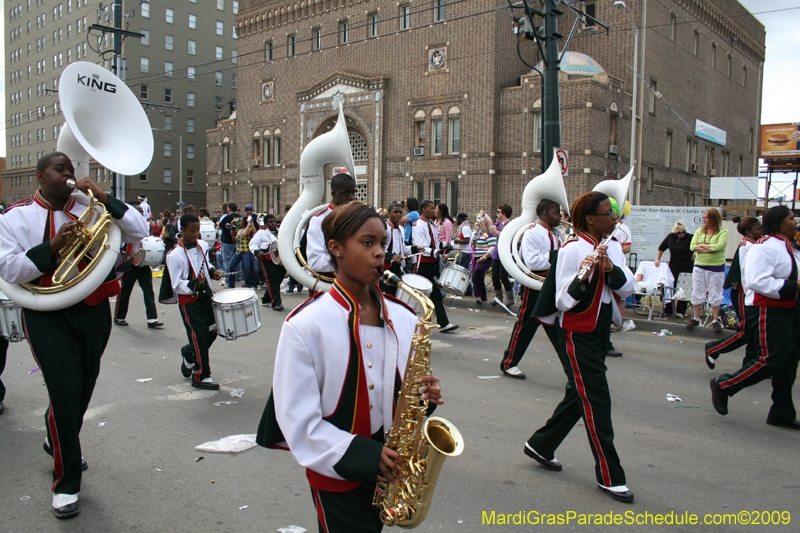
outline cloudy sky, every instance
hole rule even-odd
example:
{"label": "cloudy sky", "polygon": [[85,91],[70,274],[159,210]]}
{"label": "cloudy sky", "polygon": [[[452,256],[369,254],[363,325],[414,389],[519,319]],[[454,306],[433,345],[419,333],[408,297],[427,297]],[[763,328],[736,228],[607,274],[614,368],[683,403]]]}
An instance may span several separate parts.
{"label": "cloudy sky", "polygon": [[[798,64],[796,50],[800,49],[800,33],[797,29],[797,22],[800,18],[800,0],[740,0],[740,2],[766,26],[767,34],[766,42],[767,50],[764,73],[762,123],[800,122],[800,99],[797,95],[797,89],[800,85],[800,69]],[[4,119],[0,126],[0,157],[6,156],[5,131],[5,107],[7,99],[5,91],[5,73],[0,80],[0,93],[3,97],[0,101],[0,115]],[[5,72],[7,56],[5,52],[3,39],[0,43],[0,64]],[[0,30],[5,36],[5,12],[0,19]]]}

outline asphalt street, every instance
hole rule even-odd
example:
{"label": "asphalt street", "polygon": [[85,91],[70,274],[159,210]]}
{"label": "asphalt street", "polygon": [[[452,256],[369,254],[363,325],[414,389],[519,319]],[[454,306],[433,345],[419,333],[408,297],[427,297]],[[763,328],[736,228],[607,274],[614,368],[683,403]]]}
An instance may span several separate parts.
{"label": "asphalt street", "polygon": [[[519,381],[501,375],[499,365],[514,319],[485,304],[477,311],[462,307],[448,309],[451,321],[461,326],[452,334],[433,333],[433,369],[441,379],[445,403],[436,413],[457,425],[467,443],[463,455],[445,462],[430,513],[418,531],[471,532],[516,530],[655,531],[708,531],[799,530],[800,514],[795,506],[800,499],[799,432],[765,425],[772,387],[765,381],[729,400],[730,415],[722,417],[712,409],[708,382],[715,374],[702,363],[703,337],[684,335],[683,326],[659,324],[651,329],[672,328],[673,337],[659,337],[644,327],[612,337],[625,357],[607,361],[617,448],[636,501],[632,506],[613,501],[596,487],[593,460],[582,422],[569,436],[555,455],[564,466],[563,473],[547,472],[522,453],[523,442],[546,421],[564,394],[565,375],[543,332],[537,334],[520,366],[529,378]],[[303,299],[298,295],[284,295],[287,312],[259,307],[263,328],[256,334],[228,342],[219,338],[211,348],[212,377],[222,384],[220,392],[194,390],[180,372],[180,348],[187,340],[176,306],[158,306],[164,330],[147,329],[141,293],[135,287],[127,327],[114,326],[94,395],[81,435],[83,454],[90,467],[83,475],[80,516],[62,522],[50,513],[51,459],[41,451],[45,433],[43,415],[49,399],[26,342],[11,344],[3,380],[8,388],[5,413],[0,416],[0,532],[90,531],[95,532],[269,532],[296,525],[317,532],[316,518],[305,474],[288,452],[256,448],[236,454],[197,452],[194,446],[230,435],[254,434],[270,390],[275,350],[283,318]],[[677,522],[688,513],[698,515],[699,525],[642,525],[646,515],[668,514]],[[634,524],[579,524],[581,514],[600,514],[613,520],[615,514]],[[567,525],[536,525],[538,515],[576,513]],[[738,369],[744,350],[721,357],[716,369],[721,373]],[[763,511],[793,513],[790,525],[752,525],[781,518]],[[750,525],[703,525],[706,514],[710,520],[748,520]],[[246,391],[240,399],[229,395],[236,388]],[[520,517],[535,524],[513,525]],[[668,393],[682,400],[668,402]]]}

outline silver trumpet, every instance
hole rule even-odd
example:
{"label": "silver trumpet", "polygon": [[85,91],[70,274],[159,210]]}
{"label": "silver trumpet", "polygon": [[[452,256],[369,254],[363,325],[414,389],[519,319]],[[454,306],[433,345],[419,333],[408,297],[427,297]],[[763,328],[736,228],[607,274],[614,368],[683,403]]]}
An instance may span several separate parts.
{"label": "silver trumpet", "polygon": [[[602,240],[598,247],[602,245],[607,245],[613,238],[615,233],[620,227],[622,223],[616,223],[612,231]],[[582,266],[577,275],[576,280],[581,280],[586,273],[595,265],[593,264]],[[598,257],[598,251],[596,248],[592,255],[593,259]]]}
{"label": "silver trumpet", "polygon": [[66,182],[67,187],[74,189],[76,186],[76,181],[73,179],[67,179]]}

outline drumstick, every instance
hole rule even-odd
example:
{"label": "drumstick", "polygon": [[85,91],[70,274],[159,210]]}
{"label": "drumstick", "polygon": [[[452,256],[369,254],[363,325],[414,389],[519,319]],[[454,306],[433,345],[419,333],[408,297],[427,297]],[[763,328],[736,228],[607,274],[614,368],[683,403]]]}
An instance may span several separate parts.
{"label": "drumstick", "polygon": [[403,256],[403,259],[407,259],[413,257],[424,254],[426,252],[420,252],[406,256]]}

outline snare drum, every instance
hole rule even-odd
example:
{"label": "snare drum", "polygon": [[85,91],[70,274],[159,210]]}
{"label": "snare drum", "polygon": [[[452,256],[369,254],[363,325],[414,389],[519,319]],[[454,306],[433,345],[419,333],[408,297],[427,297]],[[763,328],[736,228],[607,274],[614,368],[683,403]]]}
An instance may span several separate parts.
{"label": "snare drum", "polygon": [[210,221],[200,222],[200,238],[208,244],[209,250],[214,251],[216,243],[217,231],[214,223]]}
{"label": "snare drum", "polygon": [[[432,293],[433,287],[432,283],[424,277],[416,274],[406,274],[402,276],[402,280],[405,284],[429,297]],[[421,314],[422,310],[418,303],[415,299],[411,298],[409,294],[401,288],[398,287],[396,297],[414,309],[417,314]]]}
{"label": "snare drum", "polygon": [[22,324],[22,307],[6,297],[1,291],[0,294],[0,336],[7,338],[10,342],[17,342],[25,339],[25,333]]}
{"label": "snare drum", "polygon": [[469,286],[470,278],[470,270],[455,264],[447,264],[443,269],[439,277],[439,286],[443,291],[460,296],[464,296]]}
{"label": "snare drum", "polygon": [[212,302],[217,328],[218,335],[223,337],[227,340],[232,340],[255,333],[261,328],[260,316],[258,308],[258,297],[254,290],[247,288],[232,288],[220,292],[214,295]]}
{"label": "snare drum", "polygon": [[154,267],[163,263],[165,255],[165,246],[163,241],[158,237],[150,236],[152,237],[145,237],[141,242],[139,251],[134,255],[133,262],[134,266],[141,266]]}

